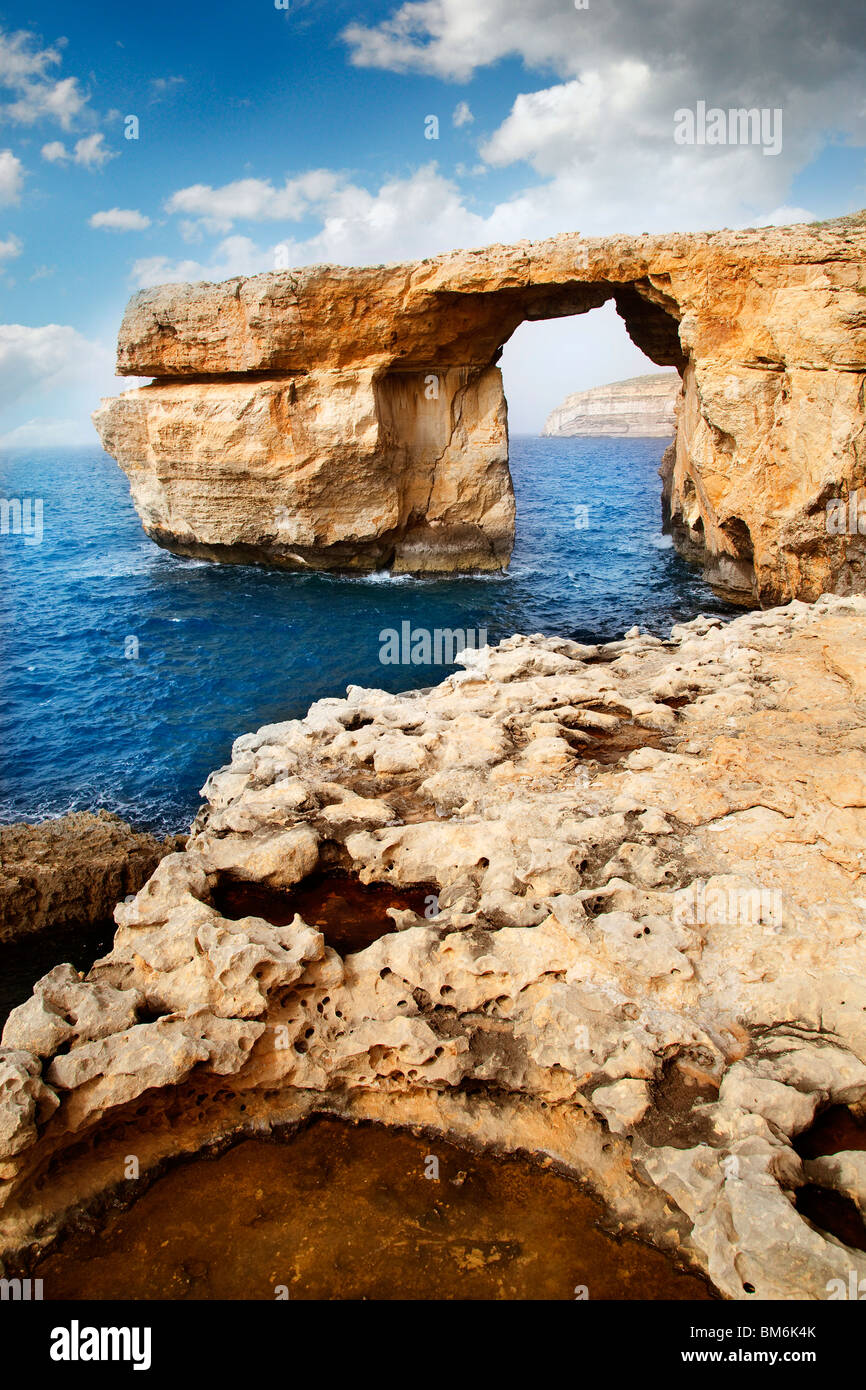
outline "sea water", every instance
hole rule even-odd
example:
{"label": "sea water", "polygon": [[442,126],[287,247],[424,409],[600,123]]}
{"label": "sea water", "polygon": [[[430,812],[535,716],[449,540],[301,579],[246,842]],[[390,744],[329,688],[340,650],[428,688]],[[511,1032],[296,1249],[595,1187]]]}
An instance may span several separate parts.
{"label": "sea water", "polygon": [[0,821],[34,820],[76,809],[107,808],[146,828],[186,829],[199,806],[198,791],[210,770],[228,762],[233,738],[263,724],[302,716],[316,698],[345,694],[347,684],[396,690],[429,686],[456,668],[450,665],[382,664],[382,632],[390,628],[486,630],[490,644],[514,633],[558,634],[584,641],[614,640],[636,623],[657,636],[700,612],[731,612],[675,552],[661,530],[659,463],[664,444],[660,440],[513,437],[511,463],[517,499],[516,544],[506,574],[449,578],[296,574],[177,558],[146,539],[132,505],[126,479],[116,464],[99,450],[4,455],[0,461],[0,496],[30,501],[30,533],[11,516],[0,540],[0,740]]}

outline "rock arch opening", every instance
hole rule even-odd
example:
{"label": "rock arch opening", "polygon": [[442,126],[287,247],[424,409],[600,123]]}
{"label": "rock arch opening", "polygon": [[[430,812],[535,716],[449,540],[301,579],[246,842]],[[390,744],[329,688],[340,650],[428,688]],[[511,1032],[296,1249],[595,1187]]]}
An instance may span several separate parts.
{"label": "rock arch opening", "polygon": [[[639,434],[642,423],[647,426],[645,433],[670,441],[674,434],[673,420],[657,423],[649,410],[645,422],[625,404],[602,413],[611,418],[601,419],[597,430],[591,430],[592,411],[585,422],[571,422],[565,414],[555,419],[557,410],[570,395],[582,396],[588,391],[604,391],[610,385],[654,377],[660,391],[663,383],[669,396],[679,392],[682,377],[676,366],[651,359],[629,334],[612,294],[601,306],[578,314],[540,320],[524,320],[504,343],[498,360],[508,409],[509,436],[551,434]],[[615,418],[619,410],[623,417],[618,423]]]}
{"label": "rock arch opening", "polygon": [[515,432],[506,395],[502,368],[513,354],[515,341],[530,324],[566,323],[582,316],[604,314],[633,345],[635,373],[670,367],[683,375],[687,359],[680,342],[674,302],[664,289],[645,283],[622,286],[612,281],[581,283],[569,280],[552,285],[446,294],[451,335],[437,355],[416,367],[404,359],[375,380],[376,405],[385,447],[391,452],[401,481],[400,526],[386,540],[393,545],[388,564],[396,572],[487,570],[507,567],[514,542],[516,511],[510,467],[509,435]]}

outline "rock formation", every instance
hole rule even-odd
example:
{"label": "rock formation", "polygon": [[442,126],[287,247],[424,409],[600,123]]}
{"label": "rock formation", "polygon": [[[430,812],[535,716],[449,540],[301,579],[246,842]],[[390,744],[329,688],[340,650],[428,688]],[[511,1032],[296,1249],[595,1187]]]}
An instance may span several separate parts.
{"label": "rock formation", "polygon": [[154,378],[151,384],[105,402],[94,418],[104,444],[129,475],[133,498],[148,535],[177,553],[298,568],[426,570],[496,569],[507,564],[513,537],[514,504],[507,464],[506,410],[497,362],[501,346],[522,321],[583,313],[613,299],[631,337],[653,362],[679,370],[684,392],[675,448],[666,461],[665,485],[668,520],[679,548],[705,565],[718,590],[745,603],[767,604],[866,587],[863,535],[827,533],[826,504],[855,491],[864,480],[864,370],[866,366],[866,213],[821,224],[708,234],[590,238],[568,235],[364,270],[322,265],[211,284],[165,286],[137,293],[127,308],[119,339],[118,372]]}
{"label": "rock formation", "polygon": [[[36,1240],[42,1247],[80,1205],[129,1192],[127,1155],[135,1154],[144,1177],[168,1157],[321,1113],[425,1128],[467,1144],[544,1155],[593,1186],[617,1223],[690,1260],[729,1298],[822,1298],[866,1276],[866,1257],[813,1225],[794,1206],[798,1189],[817,1181],[866,1202],[858,1154],[801,1160],[794,1144],[825,1106],[866,1104],[866,735],[866,599],[828,597],[722,623],[703,617],[675,628],[668,642],[638,633],[596,648],[557,638],[517,637],[463,657],[464,669],[429,691],[395,695],[359,688],[313,705],[306,716],[237,739],[230,764],[207,779],[206,803],[184,852],[167,856],[133,901],[117,907],[115,947],[84,976],[58,965],[6,1022],[0,1052],[0,1253],[11,1266]],[[300,914],[283,927],[252,911],[220,912],[227,886],[274,897],[326,867],[354,872],[366,883],[430,886],[427,911],[391,910],[392,929],[361,951],[341,955]]]}
{"label": "rock formation", "polygon": [[103,810],[97,813],[77,812],[35,824],[0,825],[0,943],[47,928],[75,924],[88,927],[111,920],[115,905],[124,897],[139,890],[165,855],[183,848],[184,837],[174,835],[162,841],[148,833],[135,831],[119,817]]}
{"label": "rock formation", "polygon": [[675,409],[681,388],[679,373],[671,372],[648,374],[572,393],[548,417],[541,435],[550,437],[597,436],[624,437],[629,436],[673,439],[675,432]]}

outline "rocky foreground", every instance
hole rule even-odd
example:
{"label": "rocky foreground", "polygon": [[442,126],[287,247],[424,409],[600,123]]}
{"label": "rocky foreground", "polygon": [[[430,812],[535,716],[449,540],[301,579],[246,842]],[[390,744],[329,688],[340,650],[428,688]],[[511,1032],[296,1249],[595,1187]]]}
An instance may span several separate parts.
{"label": "rocky foreground", "polygon": [[[580,1178],[605,1200],[613,1227],[635,1231],[702,1271],[726,1298],[826,1298],[866,1276],[866,1256],[809,1223],[793,1205],[805,1182],[845,1192],[866,1211],[866,1168],[862,1151],[801,1160],[793,1143],[828,1104],[864,1108],[866,1090],[866,598],[825,598],[722,622],[698,617],[663,642],[634,630],[621,641],[594,648],[555,638],[517,637],[464,658],[465,669],[428,692],[393,695],[359,688],[313,705],[305,719],[267,727],[236,740],[231,763],[208,778],[206,803],[184,852],[167,856],[134,900],[117,907],[115,948],[83,978],[59,965],[6,1022],[0,1054],[0,1249],[8,1263],[49,1239],[80,1206],[134,1193],[128,1159],[145,1178],[165,1159],[237,1136],[297,1123],[317,1112],[420,1128],[500,1152],[525,1150]],[[257,915],[229,921],[214,905],[228,881],[277,894],[327,866],[355,871],[364,882],[429,886],[428,912],[392,910],[393,931],[345,958],[299,916],[282,928]]]}
{"label": "rocky foreground", "polygon": [[569,394],[547,417],[542,435],[549,437],[651,437],[672,440],[676,431],[676,404],[681,392],[681,379],[676,371],[643,375]]}

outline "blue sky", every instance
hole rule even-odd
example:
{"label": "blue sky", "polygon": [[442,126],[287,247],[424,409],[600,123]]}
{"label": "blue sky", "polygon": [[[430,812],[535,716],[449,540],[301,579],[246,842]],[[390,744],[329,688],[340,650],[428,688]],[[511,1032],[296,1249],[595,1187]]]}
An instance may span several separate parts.
{"label": "blue sky", "polygon": [[[361,263],[428,255],[451,248],[577,230],[588,234],[746,225],[832,216],[866,206],[866,97],[860,0],[832,0],[818,9],[804,0],[666,0],[587,0],[446,0],[350,5],[339,0],[291,0],[287,10],[267,0],[113,6],[80,0],[74,5],[0,5],[0,446],[52,444],[94,439],[88,417],[100,394],[114,392],[113,344],[125,302],[134,289],[167,280],[219,278],[319,260]],[[520,328],[503,357],[513,429],[537,429],[564,392],[646,369],[614,314],[606,308],[582,319]],[[673,141],[674,111],[700,102],[779,109],[785,118],[782,150],[771,156],[758,146],[685,147]],[[129,115],[138,119],[139,139],[124,138]],[[438,139],[427,139],[431,115],[438,119]]]}

